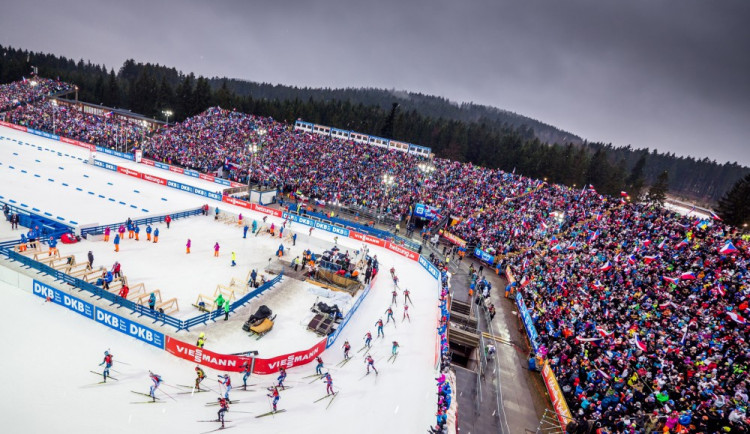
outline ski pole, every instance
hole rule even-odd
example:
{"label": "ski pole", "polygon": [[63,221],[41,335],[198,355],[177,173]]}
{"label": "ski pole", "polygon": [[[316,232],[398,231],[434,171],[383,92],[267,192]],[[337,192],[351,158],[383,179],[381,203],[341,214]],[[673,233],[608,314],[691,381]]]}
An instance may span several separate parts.
{"label": "ski pole", "polygon": [[159,391],[164,394],[176,402],[177,402],[177,400],[169,394],[167,393],[166,393],[163,389]]}

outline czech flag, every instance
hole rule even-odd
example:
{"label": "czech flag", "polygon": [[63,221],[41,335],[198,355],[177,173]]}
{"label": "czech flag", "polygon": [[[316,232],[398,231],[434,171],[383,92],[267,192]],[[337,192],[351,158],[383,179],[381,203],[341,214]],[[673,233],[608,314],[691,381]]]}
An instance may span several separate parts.
{"label": "czech flag", "polygon": [[713,212],[710,212],[710,217],[711,215],[712,219],[719,221],[723,221],[723,219]]}
{"label": "czech flag", "polygon": [[696,274],[693,272],[684,272],[686,273],[682,273],[680,277],[681,280],[695,280],[696,278]]}
{"label": "czech flag", "polygon": [[628,256],[628,263],[632,265],[636,264],[637,260],[635,256],[635,255],[632,254]]}
{"label": "czech flag", "polygon": [[605,328],[600,327],[596,327],[597,332],[603,337],[610,337],[614,335],[614,331],[609,332],[604,329]]}
{"label": "czech flag", "polygon": [[650,239],[646,239],[648,240],[643,241],[643,246],[648,247],[651,243],[652,241]]}
{"label": "czech flag", "polygon": [[658,249],[663,250],[663,249],[665,245],[665,240],[662,240],[657,246]]}
{"label": "czech flag", "polygon": [[727,241],[724,246],[719,249],[719,253],[722,254],[730,254],[737,253],[738,249],[735,247],[731,241]]}
{"label": "czech flag", "polygon": [[550,251],[552,251],[556,252],[562,250],[562,248],[560,244],[557,244],[551,248]]}
{"label": "czech flag", "polygon": [[530,282],[527,276],[524,275],[520,282],[520,285],[523,287],[527,286]]}
{"label": "czech flag", "polygon": [[640,339],[638,334],[635,334],[634,343],[637,348],[643,351],[646,351],[647,349],[647,345],[643,342]]}
{"label": "czech flag", "polygon": [[620,197],[627,197],[628,195],[628,193],[624,191],[621,191],[620,195],[622,196]]}
{"label": "czech flag", "polygon": [[675,248],[679,249],[685,247],[689,245],[689,240],[688,242],[687,238],[679,242],[675,247]]}
{"label": "czech flag", "polygon": [[660,256],[656,255],[654,256],[644,256],[643,261],[645,262],[643,263],[649,264],[655,260]]}
{"label": "czech flag", "polygon": [[727,315],[733,320],[739,324],[745,325],[747,322],[743,317],[733,312],[728,312]]}
{"label": "czech flag", "polygon": [[596,221],[601,221],[602,219],[602,214],[601,212],[597,212],[596,215]]}
{"label": "czech flag", "polygon": [[601,289],[603,287],[602,283],[598,280],[597,280],[591,285],[596,289]]}
{"label": "czech flag", "polygon": [[719,283],[716,287],[717,292],[723,297],[726,293],[726,288],[724,284]]}
{"label": "czech flag", "polygon": [[612,265],[610,261],[607,261],[606,263],[599,268],[599,270],[605,272],[611,269],[612,269]]}
{"label": "czech flag", "polygon": [[665,276],[663,276],[663,280],[670,284],[677,285],[679,282],[679,278],[673,278]]}

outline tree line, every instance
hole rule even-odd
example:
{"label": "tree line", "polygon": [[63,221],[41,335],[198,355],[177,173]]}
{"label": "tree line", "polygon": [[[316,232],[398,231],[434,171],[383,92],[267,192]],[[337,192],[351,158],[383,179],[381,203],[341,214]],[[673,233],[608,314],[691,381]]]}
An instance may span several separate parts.
{"label": "tree line", "polygon": [[661,177],[672,195],[712,205],[738,180],[750,173],[750,169],[735,163],[720,164],[712,160],[678,156],[653,150],[615,147],[610,144],[584,141],[576,136],[535,120],[494,108],[470,104],[457,105],[443,98],[375,89],[315,89],[259,83],[223,78],[208,78],[179,71],[172,67],[126,60],[118,71],[80,60],[0,46],[0,82],[11,82],[28,76],[33,65],[43,77],[60,79],[78,85],[79,100],[129,110],[146,116],[164,120],[163,110],[171,110],[170,122],[183,120],[215,105],[291,123],[299,119],[431,147],[436,156],[500,169],[571,186],[594,185],[599,192],[614,195],[626,190],[632,197],[638,198]]}

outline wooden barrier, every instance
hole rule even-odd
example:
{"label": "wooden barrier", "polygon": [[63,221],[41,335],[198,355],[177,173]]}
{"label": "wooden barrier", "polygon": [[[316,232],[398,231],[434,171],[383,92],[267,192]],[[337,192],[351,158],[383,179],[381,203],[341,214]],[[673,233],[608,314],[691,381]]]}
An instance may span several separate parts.
{"label": "wooden barrier", "polygon": [[101,277],[102,273],[106,271],[103,267],[100,267],[100,268],[96,270],[92,270],[82,275],[80,278],[85,281],[89,283],[95,283],[97,279]]}
{"label": "wooden barrier", "polygon": [[91,270],[90,264],[88,262],[80,264],[74,264],[65,272],[71,276],[81,278],[79,277]]}
{"label": "wooden barrier", "polygon": [[193,306],[201,311],[206,312],[210,312],[215,310],[215,305],[212,298],[203,294],[199,294],[197,299]]}
{"label": "wooden barrier", "polygon": [[137,300],[144,294],[148,295],[144,283],[140,283],[133,285],[130,289],[127,299],[131,301],[137,302]]}
{"label": "wooden barrier", "polygon": [[154,307],[161,312],[169,315],[178,311],[179,309],[178,302],[176,298],[172,298],[158,304]]}
{"label": "wooden barrier", "polygon": [[60,257],[59,251],[56,250],[51,256],[48,251],[36,251],[33,255],[33,260],[43,263],[47,265],[56,259],[59,259]]}
{"label": "wooden barrier", "polygon": [[136,303],[144,306],[148,306],[148,301],[150,297],[151,293],[155,294],[156,300],[156,304],[158,304],[162,302],[161,294],[159,289],[150,292],[146,292],[142,295],[138,296],[138,297],[135,301]]}
{"label": "wooden barrier", "polygon": [[214,300],[219,294],[223,295],[226,302],[230,302],[236,300],[235,294],[234,290],[230,288],[220,284],[218,284],[214,293]]}
{"label": "wooden barrier", "polygon": [[73,255],[62,257],[52,263],[51,267],[56,270],[61,271],[67,274],[69,269],[75,264],[75,258]]}

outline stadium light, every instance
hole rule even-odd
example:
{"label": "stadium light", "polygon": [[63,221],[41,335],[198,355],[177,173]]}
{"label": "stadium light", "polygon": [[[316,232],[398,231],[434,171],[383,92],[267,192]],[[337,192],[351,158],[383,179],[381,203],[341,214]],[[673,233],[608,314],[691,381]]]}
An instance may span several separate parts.
{"label": "stadium light", "polygon": [[256,153],[260,150],[260,146],[257,143],[249,142],[247,146],[247,152],[251,154],[251,163],[248,169],[248,202],[250,199],[250,193],[252,166],[253,168]]}
{"label": "stadium light", "polygon": [[161,112],[165,115],[166,119],[166,124],[168,127],[169,123],[169,117],[173,115],[173,113],[171,110],[167,109],[168,110],[164,110]]}

